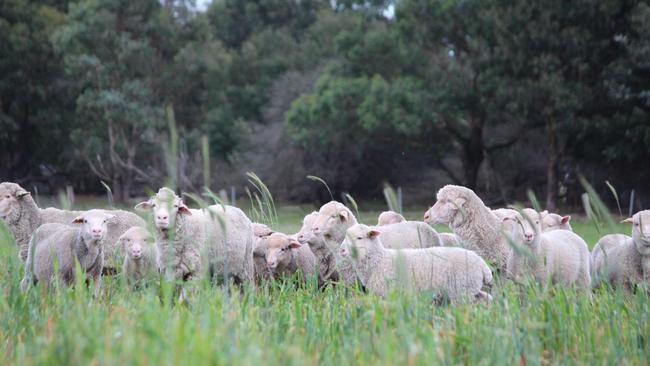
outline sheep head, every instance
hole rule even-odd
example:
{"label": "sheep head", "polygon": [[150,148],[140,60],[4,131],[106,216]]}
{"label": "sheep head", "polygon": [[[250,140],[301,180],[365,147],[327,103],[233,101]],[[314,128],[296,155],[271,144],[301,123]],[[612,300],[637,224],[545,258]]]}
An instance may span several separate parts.
{"label": "sheep head", "polygon": [[384,211],[379,215],[378,220],[378,226],[384,226],[398,223],[406,221],[404,217],[400,214],[396,212],[392,211]]}
{"label": "sheep head", "polygon": [[301,244],[293,238],[281,233],[274,233],[264,239],[267,245],[267,251],[266,256],[267,266],[270,270],[274,270],[281,265],[285,266],[289,264],[292,258],[292,254],[291,251],[300,248]]}
{"label": "sheep head", "polygon": [[650,255],[650,210],[645,210],[636,213],[633,217],[623,220],[622,223],[632,224],[632,237],[636,247],[639,252],[644,255]]}
{"label": "sheep head", "polygon": [[335,201],[331,201],[321,207],[315,219],[312,228],[313,235],[321,236],[326,239],[336,238],[340,238],[344,236],[345,230],[354,224],[356,224],[356,219],[350,210],[342,204]]}
{"label": "sheep head", "polygon": [[97,244],[101,242],[106,236],[108,229],[108,221],[116,216],[109,214],[102,210],[94,209],[84,212],[72,220],[71,224],[76,225],[81,225],[81,234],[85,242]]}
{"label": "sheep head", "polygon": [[136,205],[134,209],[141,211],[148,211],[152,212],[156,228],[160,231],[165,232],[174,228],[177,216],[178,215],[191,215],[191,213],[187,206],[183,202],[181,198],[175,194],[173,190],[163,187],[158,192],[155,196],[151,197],[148,201],[142,202]]}
{"label": "sheep head", "polygon": [[542,225],[541,214],[535,210],[528,208],[526,208],[521,211],[522,219],[521,221],[523,230],[523,243],[529,246],[534,246],[540,242],[542,230]]}
{"label": "sheep head", "polygon": [[0,183],[0,218],[9,220],[16,219],[20,214],[20,210],[21,200],[22,200],[30,195],[30,193],[19,185],[11,182]]}
{"label": "sheep head", "polygon": [[367,257],[371,249],[379,244],[377,239],[380,234],[380,232],[362,224],[358,224],[351,227],[347,230],[345,239],[341,245],[339,253],[341,257],[347,258],[351,258],[354,260],[361,260]]}
{"label": "sheep head", "polygon": [[132,227],[122,234],[118,240],[119,244],[123,247],[127,256],[132,260],[136,261],[141,259],[149,248],[154,245],[154,238],[145,228],[139,227]]}
{"label": "sheep head", "polygon": [[430,225],[443,224],[449,225],[456,221],[460,214],[464,213],[468,203],[467,193],[472,191],[460,186],[447,185],[439,190],[436,203],[428,210],[426,212],[424,216],[424,221]]}
{"label": "sheep head", "polygon": [[570,224],[571,216],[565,215],[567,216],[562,216],[555,213],[550,213],[546,211],[541,212],[542,218],[542,224],[544,232],[545,231],[560,230],[568,230],[573,231]]}

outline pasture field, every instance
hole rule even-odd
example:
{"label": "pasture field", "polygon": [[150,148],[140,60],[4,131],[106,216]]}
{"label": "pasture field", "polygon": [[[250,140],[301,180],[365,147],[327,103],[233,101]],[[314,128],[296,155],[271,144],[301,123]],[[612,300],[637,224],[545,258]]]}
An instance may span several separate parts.
{"label": "pasture field", "polygon": [[[26,294],[20,292],[19,285],[23,270],[12,241],[3,230],[0,234],[0,365],[68,365],[81,364],[104,365],[189,365],[212,364],[265,365],[435,364],[502,365],[578,364],[641,365],[650,364],[650,306],[646,295],[639,293],[629,297],[607,288],[600,288],[590,295],[570,289],[546,289],[536,285],[520,285],[498,280],[492,291],[494,302],[489,305],[432,306],[430,294],[410,295],[394,293],[384,299],[364,293],[359,289],[332,285],[320,291],[313,282],[303,286],[292,283],[270,283],[257,287],[246,285],[241,288],[212,285],[203,280],[188,284],[188,301],[180,305],[171,302],[170,284],[164,283],[136,291],[130,289],[118,278],[105,278],[100,298],[94,299],[85,286],[49,292],[38,286]],[[278,206],[277,230],[293,233],[299,228],[302,216],[314,208],[303,206]],[[577,220],[573,228],[592,246],[600,235],[593,224]],[[362,222],[375,224],[378,211],[362,210],[359,214]],[[420,219],[425,208],[415,208],[404,213],[407,218]],[[617,225],[619,232],[627,232],[628,228]]]}

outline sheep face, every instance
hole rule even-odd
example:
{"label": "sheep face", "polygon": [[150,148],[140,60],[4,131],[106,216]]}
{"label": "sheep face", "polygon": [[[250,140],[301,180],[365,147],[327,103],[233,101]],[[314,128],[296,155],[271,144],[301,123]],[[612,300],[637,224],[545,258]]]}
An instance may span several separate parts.
{"label": "sheep face", "polygon": [[507,239],[512,245],[520,244],[523,240],[523,230],[524,232],[522,221],[518,216],[511,216],[507,217],[504,217],[502,221],[501,228]]}
{"label": "sheep face", "polygon": [[398,223],[406,221],[404,217],[398,213],[393,211],[384,211],[379,215],[378,220],[378,226],[384,226]]}
{"label": "sheep face", "polygon": [[301,244],[294,239],[284,234],[278,233],[274,233],[264,239],[266,242],[268,247],[266,255],[266,259],[267,267],[271,270],[275,270],[279,265],[286,266],[291,262],[292,258],[291,250],[297,249],[301,247]]}
{"label": "sheep face", "polygon": [[548,211],[541,212],[542,220],[543,231],[561,230],[572,230],[570,223],[571,216],[563,216],[553,213],[549,213]]}
{"label": "sheep face", "polygon": [[645,255],[650,254],[650,210],[647,210],[638,212],[631,218],[623,220],[623,223],[627,223],[632,225],[632,237],[637,249],[641,254]]}
{"label": "sheep face", "polygon": [[87,243],[97,243],[104,239],[107,233],[107,227],[108,221],[114,217],[114,215],[109,214],[101,210],[89,210],[76,217],[72,222],[72,224],[77,224],[81,225],[81,235]]}
{"label": "sheep face", "polygon": [[154,245],[154,240],[150,233],[146,229],[139,227],[132,227],[123,234],[118,240],[123,247],[127,256],[134,261],[140,260],[149,248]]}
{"label": "sheep face", "polygon": [[15,219],[20,213],[20,200],[30,193],[15,183],[4,182],[0,184],[0,218],[5,219]]}
{"label": "sheep face", "polygon": [[523,232],[523,242],[527,245],[531,246],[539,242],[539,240],[542,230],[542,224],[540,214],[536,211],[532,209],[522,209],[522,214],[523,218],[521,221]]}
{"label": "sheep face", "polygon": [[176,195],[171,189],[163,187],[158,192],[158,193],[147,201],[139,203],[135,207],[136,210],[143,211],[148,211],[152,212],[156,228],[162,232],[166,232],[170,229],[174,228],[176,218],[178,214],[185,214],[192,215],[188,208],[183,202],[181,198]]}
{"label": "sheep face", "polygon": [[315,236],[312,230],[313,225],[318,215],[315,211],[305,216],[303,220],[303,224],[301,228],[297,234],[296,237],[299,243],[304,244],[309,243]]}
{"label": "sheep face", "polygon": [[345,229],[348,225],[351,219],[351,214],[345,206],[337,202],[332,201],[321,207],[312,227],[313,234],[323,236],[326,240],[336,235],[342,234]]}
{"label": "sheep face", "polygon": [[369,254],[371,248],[377,244],[377,238],[380,233],[364,225],[355,225],[347,230],[345,239],[341,245],[339,252],[340,256],[344,258],[350,258],[357,261],[365,259]]}
{"label": "sheep face", "polygon": [[447,198],[449,197],[440,197],[436,202],[424,215],[424,222],[431,225],[444,224],[450,225],[455,219],[457,215],[461,210],[466,201],[463,197]]}

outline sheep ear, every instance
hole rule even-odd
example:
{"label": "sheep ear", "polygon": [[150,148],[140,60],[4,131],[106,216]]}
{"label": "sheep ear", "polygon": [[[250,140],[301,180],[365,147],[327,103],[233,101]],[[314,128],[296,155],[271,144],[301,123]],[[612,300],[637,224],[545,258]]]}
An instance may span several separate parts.
{"label": "sheep ear", "polygon": [[620,223],[632,224],[633,222],[633,218],[627,218],[623,220]]}
{"label": "sheep ear", "polygon": [[375,238],[380,235],[380,232],[376,230],[370,230],[367,235],[367,237],[371,239]]}
{"label": "sheep ear", "polygon": [[135,207],[135,209],[139,211],[146,211],[150,210],[153,206],[151,202],[149,201],[139,202]]}
{"label": "sheep ear", "polygon": [[84,220],[82,216],[77,216],[76,218],[72,220],[71,224],[80,224],[84,222]]}
{"label": "sheep ear", "polygon": [[21,198],[25,196],[30,194],[31,193],[23,189],[19,189],[15,194],[15,197],[20,199]]}
{"label": "sheep ear", "polygon": [[467,201],[464,197],[459,197],[453,200],[453,201],[457,208],[463,207],[464,205]]}
{"label": "sheep ear", "polygon": [[301,247],[302,246],[299,242],[294,239],[291,239],[289,243],[289,248],[293,249],[297,249]]}
{"label": "sheep ear", "polygon": [[178,212],[183,214],[192,215],[192,214],[188,207],[182,202],[179,204],[178,211]]}
{"label": "sheep ear", "polygon": [[349,215],[347,211],[343,210],[341,211],[340,211],[338,215],[339,215],[340,219],[344,222],[345,222],[349,219]]}
{"label": "sheep ear", "polygon": [[561,223],[564,224],[568,223],[571,219],[571,216],[569,215],[565,216],[564,215],[561,219]]}

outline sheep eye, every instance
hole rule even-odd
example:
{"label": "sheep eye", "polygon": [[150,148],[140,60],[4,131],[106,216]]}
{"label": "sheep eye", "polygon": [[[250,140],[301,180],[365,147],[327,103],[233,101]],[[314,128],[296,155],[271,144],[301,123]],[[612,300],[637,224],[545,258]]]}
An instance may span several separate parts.
{"label": "sheep eye", "polygon": [[364,238],[361,237],[357,237],[357,240],[361,240]]}
{"label": "sheep eye", "polygon": [[5,198],[10,198],[10,195],[6,195]]}
{"label": "sheep eye", "polygon": [[88,221],[85,219],[83,219],[83,223],[87,223]]}

